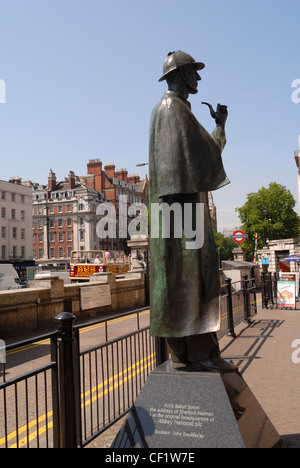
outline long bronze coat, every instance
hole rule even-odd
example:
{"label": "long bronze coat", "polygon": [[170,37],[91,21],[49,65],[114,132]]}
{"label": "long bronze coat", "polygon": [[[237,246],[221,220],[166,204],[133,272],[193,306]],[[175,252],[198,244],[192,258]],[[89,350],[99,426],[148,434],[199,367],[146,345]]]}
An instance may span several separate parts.
{"label": "long bronze coat", "polygon": [[150,187],[150,212],[152,203],[179,203],[184,214],[184,203],[191,203],[195,209],[197,203],[204,203],[204,243],[201,249],[186,249],[186,241],[191,241],[183,234],[182,238],[162,238],[160,225],[160,239],[152,236],[152,225],[150,232],[151,269],[150,306],[151,311],[150,330],[152,336],[169,337],[181,337],[218,331],[220,327],[218,262],[211,224],[208,203],[208,191],[215,190],[229,183],[223,167],[221,153],[226,142],[225,133],[221,127],[217,127],[211,135],[201,126],[191,111],[190,103],[174,91],[167,91],[162,99],[153,110],[151,117],[149,155]]}

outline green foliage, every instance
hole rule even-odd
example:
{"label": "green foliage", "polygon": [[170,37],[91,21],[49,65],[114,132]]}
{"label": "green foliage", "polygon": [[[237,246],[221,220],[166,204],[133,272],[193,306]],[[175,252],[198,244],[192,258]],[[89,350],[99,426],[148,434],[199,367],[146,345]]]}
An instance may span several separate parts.
{"label": "green foliage", "polygon": [[295,204],[295,200],[291,193],[285,186],[272,182],[267,188],[263,187],[257,192],[248,194],[246,203],[241,207],[237,209],[242,225],[242,229],[249,237],[243,242],[242,247],[246,248],[248,259],[253,260],[255,241],[255,234],[258,233],[258,249],[262,248],[265,243],[266,246],[266,239],[277,239],[298,238],[300,229],[300,218],[294,210]]}
{"label": "green foliage", "polygon": [[220,260],[228,260],[233,259],[233,256],[232,251],[237,245],[234,241],[233,239],[226,237],[222,234],[220,233],[216,233],[214,230],[214,236],[217,249],[219,249],[220,256]]}

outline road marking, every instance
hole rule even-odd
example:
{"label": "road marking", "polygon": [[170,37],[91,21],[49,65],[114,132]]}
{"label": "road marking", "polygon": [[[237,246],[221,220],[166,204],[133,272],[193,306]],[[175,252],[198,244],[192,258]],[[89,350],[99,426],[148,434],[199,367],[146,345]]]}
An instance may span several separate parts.
{"label": "road marking", "polygon": [[[23,347],[17,348],[7,352],[5,356],[8,356],[35,348],[39,346],[50,344],[50,339],[45,339],[45,340],[28,345]],[[80,335],[81,334],[90,331],[92,331],[98,328],[103,328],[105,325],[105,323],[101,323],[99,324],[95,324],[84,328],[79,330]],[[109,321],[110,324],[119,322],[135,318],[136,313],[132,313],[134,314],[128,316],[116,318]],[[149,314],[149,310],[140,313],[139,315],[142,316]]]}
{"label": "road marking", "polygon": [[[136,363],[111,377],[92,389],[86,392],[81,394],[81,400],[84,400],[81,404],[81,408],[86,408],[93,402],[116,389],[129,380],[133,379],[136,376],[153,365],[155,361],[155,353],[152,354],[142,359]],[[17,430],[19,431],[14,431],[7,436],[0,439],[0,446],[1,446],[13,439],[36,426],[40,423],[46,420],[46,424],[40,427],[29,435],[29,437],[26,436],[7,448],[14,448],[21,447],[29,443],[39,436],[46,432],[47,428],[50,429],[53,427],[53,421],[47,422],[53,416],[53,412],[49,410],[49,412],[32,421],[28,425],[24,425]],[[94,392],[96,392],[103,387],[102,392],[92,396]],[[84,401],[86,396],[90,396],[89,400]],[[109,383],[116,381],[113,385]],[[119,377],[123,377],[121,381]],[[109,386],[105,389],[108,384]]]}

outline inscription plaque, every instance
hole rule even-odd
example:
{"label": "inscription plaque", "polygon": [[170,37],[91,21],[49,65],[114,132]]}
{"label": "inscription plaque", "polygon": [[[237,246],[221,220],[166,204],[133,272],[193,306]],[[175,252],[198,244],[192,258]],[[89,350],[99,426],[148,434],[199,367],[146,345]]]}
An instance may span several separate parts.
{"label": "inscription plaque", "polygon": [[81,310],[91,309],[93,308],[106,306],[111,304],[111,296],[110,285],[98,285],[96,286],[89,286],[80,288],[81,304]]}
{"label": "inscription plaque", "polygon": [[113,443],[113,448],[227,448],[269,448],[281,445],[280,437],[240,374],[224,374],[205,372],[191,372],[186,370],[185,366],[175,364],[171,361],[167,361],[150,375],[131,410],[128,417]]}

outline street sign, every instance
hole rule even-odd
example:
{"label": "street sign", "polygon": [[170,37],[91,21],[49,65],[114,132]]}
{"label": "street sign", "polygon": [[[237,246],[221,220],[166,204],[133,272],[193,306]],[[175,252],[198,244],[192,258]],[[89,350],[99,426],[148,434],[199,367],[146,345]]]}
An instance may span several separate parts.
{"label": "street sign", "polygon": [[249,236],[242,231],[240,230],[236,230],[231,237],[232,238],[233,238],[235,242],[240,243],[241,243]]}

